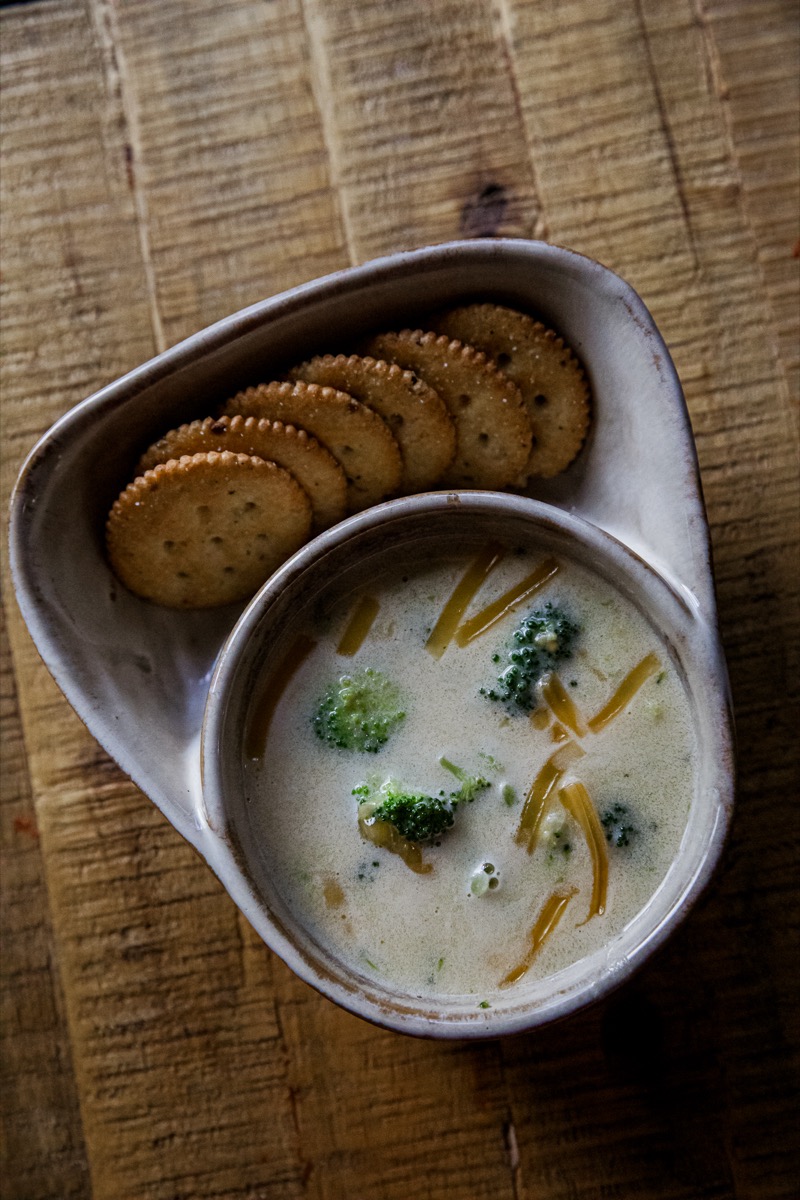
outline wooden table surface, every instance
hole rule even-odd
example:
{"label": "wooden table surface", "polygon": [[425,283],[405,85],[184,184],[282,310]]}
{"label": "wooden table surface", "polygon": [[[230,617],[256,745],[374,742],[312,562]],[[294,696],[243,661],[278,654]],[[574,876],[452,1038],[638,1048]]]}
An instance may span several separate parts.
{"label": "wooden table surface", "polygon": [[736,821],[720,872],[694,914],[657,958],[614,998],[550,1030],[484,1045],[424,1043],[376,1029],[341,1011],[300,982],[261,944],[203,863],[88,735],[42,666],[19,615],[4,566],[2,841],[4,1197],[189,1200],[199,1198],[366,1200],[784,1197],[800,1194],[796,1116],[798,1029],[797,719],[798,639],[798,12],[789,0],[138,0],[42,0],[3,8],[3,506],[25,453],[56,417],[97,388],[213,320],[287,287],[390,251],[466,236],[538,236],[605,261],[638,289],[666,337],[684,385],[697,442],[713,539],[721,620],[736,705],[741,773]]}

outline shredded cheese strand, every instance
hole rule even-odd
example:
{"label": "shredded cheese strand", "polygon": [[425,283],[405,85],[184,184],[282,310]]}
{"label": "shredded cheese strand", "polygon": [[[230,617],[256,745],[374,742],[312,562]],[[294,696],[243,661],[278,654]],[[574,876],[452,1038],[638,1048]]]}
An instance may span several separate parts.
{"label": "shredded cheese strand", "polygon": [[435,658],[440,659],[454,635],[464,613],[485,580],[505,555],[505,550],[498,543],[490,543],[480,552],[469,566],[444,607],[426,643],[426,649]]}
{"label": "shredded cheese strand", "polygon": [[548,799],[563,775],[563,771],[556,767],[552,759],[548,759],[535,778],[527,794],[514,840],[519,845],[527,844],[528,853],[532,853],[538,829],[545,812]]}
{"label": "shredded cheese strand", "polygon": [[408,868],[419,875],[433,872],[433,864],[423,862],[421,847],[403,837],[391,823],[379,820],[370,822],[359,818],[359,831],[366,840],[399,856]]}
{"label": "shredded cheese strand", "polygon": [[379,601],[372,596],[364,594],[359,601],[338,644],[337,653],[343,656],[353,656],[360,648],[369,633],[380,608]]}
{"label": "shredded cheese strand", "polygon": [[546,901],[530,933],[530,948],[524,959],[501,980],[499,986],[503,987],[511,985],[524,975],[530,967],[535,957],[545,942],[552,935],[560,920],[567,905],[578,889],[570,888],[562,891],[555,891]]}
{"label": "shredded cheese strand", "polygon": [[315,646],[316,642],[305,634],[299,634],[276,668],[269,676],[265,690],[257,705],[253,716],[249,723],[245,746],[245,755],[250,758],[259,758],[263,756],[271,721],[280,698],[296,672]]}
{"label": "shredded cheese strand", "polygon": [[591,855],[593,870],[593,888],[588,915],[581,925],[586,924],[592,917],[604,914],[606,904],[608,883],[608,856],[606,842],[597,812],[584,783],[574,782],[559,790],[559,798],[564,807],[577,823],[583,832]]}
{"label": "shredded cheese strand", "polygon": [[551,759],[559,769],[564,770],[584,756],[586,752],[574,742],[570,741],[552,754]]}
{"label": "shredded cheese strand", "polygon": [[552,673],[545,676],[540,685],[541,695],[557,720],[567,727],[578,737],[583,737],[587,731],[585,720],[565,688],[557,674]]}
{"label": "shredded cheese strand", "polygon": [[554,559],[547,559],[521,581],[460,626],[454,635],[457,645],[464,647],[498,623],[510,612],[537,592],[559,571],[559,565]]}
{"label": "shredded cheese strand", "polygon": [[589,728],[593,733],[597,733],[608,725],[630,702],[646,680],[658,670],[661,664],[655,653],[651,652],[642,659],[627,675],[604,707],[588,722]]}
{"label": "shredded cheese strand", "polygon": [[526,796],[515,837],[515,842],[520,845],[527,845],[528,853],[532,853],[535,846],[537,833],[547,808],[548,801],[554,789],[560,782],[568,766],[584,755],[584,751],[574,743],[570,742],[561,747],[548,758],[536,776]]}

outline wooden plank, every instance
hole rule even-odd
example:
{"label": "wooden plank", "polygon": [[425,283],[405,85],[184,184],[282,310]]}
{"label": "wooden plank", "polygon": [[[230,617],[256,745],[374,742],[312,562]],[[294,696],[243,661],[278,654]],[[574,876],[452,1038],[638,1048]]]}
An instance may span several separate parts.
{"label": "wooden plank", "polygon": [[[712,914],[727,934],[710,949],[700,916],[642,978],[647,1009],[664,1045],[662,1085],[673,1104],[646,1089],[622,1120],[607,1128],[615,1081],[596,1057],[589,1095],[577,1101],[567,1087],[551,1090],[571,1064],[573,1076],[592,1060],[578,1022],[570,1028],[563,1055],[548,1054],[543,1070],[524,1056],[512,1107],[521,1144],[521,1174],[535,1185],[549,1178],[547,1196],[595,1195],[598,1175],[623,1195],[683,1195],[786,1195],[792,1168],[789,1107],[797,1042],[788,971],[785,897],[792,886],[792,850],[772,837],[774,827],[789,828],[791,781],[797,779],[797,756],[788,743],[792,709],[775,698],[797,695],[791,659],[797,648],[796,511],[795,447],[785,388],[767,329],[769,314],[753,302],[761,282],[723,112],[706,70],[707,45],[687,4],[593,6],[520,4],[513,5],[514,52],[551,237],[577,246],[616,267],[641,289],[670,345],[685,387],[695,428],[715,548],[721,617],[731,667],[744,763],[740,816]],[[688,1102],[698,1084],[696,1060],[680,1042],[688,1020],[714,1038],[716,1059],[706,1077],[703,1103]],[[569,1126],[576,1130],[576,1158],[553,1179],[547,1133]],[[763,964],[753,976],[741,970],[751,955]],[[740,1031],[756,1026],[763,1032],[755,1046]],[[558,30],[575,33],[568,56]],[[587,1018],[589,1045],[601,1033]],[[752,1099],[765,1086],[768,1093],[760,1107]],[[640,1161],[643,1137],[653,1153]],[[689,975],[694,988],[676,987]],[[720,996],[715,980],[729,984]]]}
{"label": "wooden plank", "polygon": [[[368,1027],[315,995],[264,950],[203,865],[99,750],[57,693],[13,617],[14,664],[95,1197],[422,1197],[781,1196],[791,1176],[787,1097],[797,1042],[786,914],[795,887],[791,841],[772,832],[791,825],[791,713],[782,706],[797,677],[791,530],[794,496],[791,426],[760,273],[772,229],[755,219],[757,158],[748,184],[742,138],[755,150],[756,133],[739,124],[740,177],[724,109],[729,70],[749,80],[732,4],[715,3],[710,21],[686,2],[442,1],[424,15],[412,4],[349,6],[339,0],[136,3],[70,0],[6,13],[6,138],[3,497],[24,447],[65,407],[166,344],[247,302],[356,259],[452,236],[542,233],[602,258],[636,283],[661,324],[684,379],[698,438],[715,543],[722,617],[739,710],[744,772],[740,810],[725,868],[701,909],[631,989],[564,1026],[497,1046],[423,1045]],[[73,1153],[17,1180],[65,1195],[85,1177],[77,1131],[67,1111],[68,1070],[46,1095]],[[65,1026],[55,1020],[30,1061],[46,1062]],[[762,91],[740,111],[776,118]],[[717,55],[714,38],[724,17],[731,53]],[[784,67],[778,68],[781,110],[788,111]]]}
{"label": "wooden plank", "polygon": [[775,0],[744,3],[739,0],[715,0],[698,6],[699,17],[709,30],[709,58],[729,114],[731,134],[741,174],[744,206],[757,240],[759,260],[773,316],[769,329],[776,339],[779,357],[788,375],[790,395],[796,404],[800,399],[800,147],[800,26],[794,6]]}
{"label": "wooden plank", "polygon": [[[35,440],[61,413],[99,386],[152,355],[154,347],[145,274],[141,271],[122,142],[112,152],[106,143],[113,123],[88,24],[80,17],[80,6],[49,4],[28,9],[8,10],[3,16],[4,162],[0,216],[4,247],[3,296],[4,352],[2,358],[5,427],[2,449],[4,507],[20,462]],[[89,160],[97,165],[93,173],[86,170]],[[122,310],[128,321],[119,325]]]}
{"label": "wooden plank", "polygon": [[5,1082],[0,1097],[3,1156],[14,1172],[0,1176],[0,1194],[7,1200],[68,1200],[85,1196],[90,1185],[64,1005],[45,883],[39,833],[27,772],[25,752],[3,612],[0,607],[0,742],[4,750],[0,783],[0,925],[3,931],[0,973],[2,1001],[0,1027],[0,1069]]}
{"label": "wooden plank", "polygon": [[412,0],[358,7],[329,0],[306,0],[310,48],[330,157],[340,194],[351,257],[359,262],[386,253],[463,236],[539,236],[542,231],[534,167],[519,114],[519,102],[508,67],[506,43],[495,35],[490,6],[482,0],[442,0],[420,19],[420,6]]}
{"label": "wooden plank", "polygon": [[[138,266],[123,155],[107,154],[105,97],[98,85],[90,34],[74,7],[51,5],[3,13],[4,157],[1,215],[4,248],[2,392],[4,409],[1,489],[4,512],[14,476],[27,449],[57,416],[92,390],[152,354],[153,345],[144,278]],[[42,892],[37,893],[36,860],[20,853],[21,832],[6,848],[10,859],[2,884],[9,889],[4,959],[12,972],[20,970],[9,1004],[21,1006],[16,1035],[28,1055],[18,1085],[9,1092],[23,1108],[12,1113],[7,1146],[12,1166],[8,1195],[88,1195],[89,1176],[78,1108],[81,1087],[71,1077],[71,1029],[60,1000],[60,983],[69,992],[71,974],[60,937],[59,910],[65,899],[54,889],[53,935],[48,930]],[[12,600],[7,608],[21,708],[34,702],[41,720],[26,720],[19,732],[28,755],[31,791],[20,773],[15,815],[37,833],[47,876],[49,829],[36,804],[48,782],[55,790],[72,769],[81,773],[84,755],[99,759],[98,751],[52,683],[34,651]],[[44,968],[41,977],[25,970],[19,956],[20,914],[16,907],[23,882],[28,882],[32,928],[29,954]],[[9,758],[13,742],[4,741],[4,784],[13,787]],[[126,313],[125,335],[120,337],[120,312]],[[37,1013],[38,1036],[28,1025]],[[9,580],[4,572],[4,596],[9,597]],[[37,1078],[38,1094],[30,1092],[32,1079]],[[90,161],[100,168],[87,175]]]}
{"label": "wooden plank", "polygon": [[239,918],[215,879],[152,806],[111,770],[103,786],[95,774],[91,794],[66,792],[63,804],[44,797],[38,808],[50,832],[49,868],[58,915],[75,1052],[81,1058],[79,1071],[95,1197],[155,1197],[223,1195],[300,1195],[295,1140],[284,1074],[284,1052],[268,984],[244,970]]}
{"label": "wooden plank", "polygon": [[[16,622],[14,652],[41,842],[44,852],[95,1197],[258,1194],[292,1197],[300,1188],[296,1134],[284,1075],[285,1053],[275,1016],[267,955],[261,975],[241,971],[240,917],[207,869],[102,753],[58,695]],[[137,132],[131,130],[120,74],[101,20],[93,27],[83,4],[29,10],[7,38],[7,105],[15,112],[14,135],[7,140],[5,217],[16,233],[5,267],[6,319],[11,349],[3,363],[10,437],[5,444],[5,493],[23,446],[65,407],[150,354],[173,327],[161,319],[149,225],[152,211],[136,192]],[[50,312],[52,329],[40,336],[41,311]]]}
{"label": "wooden plank", "polygon": [[349,1194],[384,1200],[419,1200],[429,1197],[463,1197],[472,1200],[516,1200],[507,1131],[509,1116],[505,1082],[496,1046],[421,1042],[379,1030],[335,1008],[289,978],[278,981],[278,1010],[290,1054],[289,1073],[306,1167],[307,1195],[318,1200],[333,1200]]}
{"label": "wooden plank", "polygon": [[241,307],[349,264],[336,195],[330,189],[328,162],[309,61],[302,5],[298,0],[278,0],[270,5],[247,0],[173,0],[168,6],[150,0],[121,8],[107,0],[90,0],[102,45],[107,73],[119,95],[129,142],[131,178],[140,213],[140,224],[162,328],[162,342],[168,345]]}

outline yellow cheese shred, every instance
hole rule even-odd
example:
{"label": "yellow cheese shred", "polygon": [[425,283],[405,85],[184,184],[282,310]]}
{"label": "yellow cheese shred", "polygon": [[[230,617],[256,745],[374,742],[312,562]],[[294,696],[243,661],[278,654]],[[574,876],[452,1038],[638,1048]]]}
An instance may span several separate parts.
{"label": "yellow cheese shred", "polygon": [[560,789],[559,798],[564,807],[581,828],[589,848],[593,869],[593,886],[589,912],[583,924],[595,916],[601,915],[605,912],[608,884],[608,858],[606,842],[596,809],[584,784],[580,782],[573,782]]}
{"label": "yellow cheese shred", "polygon": [[539,915],[530,933],[530,947],[524,959],[500,981],[499,987],[509,986],[519,980],[527,971],[544,943],[556,928],[568,903],[577,891],[576,887],[553,892],[545,902]]}
{"label": "yellow cheese shred", "polygon": [[520,582],[461,625],[455,634],[455,642],[462,648],[486,632],[520,604],[527,600],[544,586],[559,570],[559,564],[553,559],[547,559],[538,566]]}
{"label": "yellow cheese shred", "polygon": [[539,827],[547,809],[548,801],[555,788],[560,782],[568,766],[583,756],[585,752],[573,742],[568,742],[553,753],[546,761],[536,776],[526,796],[515,837],[515,842],[520,845],[526,845],[529,853],[533,852]]}
{"label": "yellow cheese shred", "polygon": [[660,662],[655,653],[651,652],[642,659],[627,675],[607,703],[594,717],[589,720],[589,728],[593,733],[597,733],[608,725],[631,701],[644,682],[660,668]]}
{"label": "yellow cheese shred", "polygon": [[542,697],[558,721],[568,728],[578,737],[583,737],[587,731],[586,724],[581,714],[556,673],[552,673],[545,676],[540,685]]}
{"label": "yellow cheese shred", "polygon": [[379,601],[372,596],[364,594],[359,601],[338,644],[337,653],[343,656],[351,656],[355,655],[368,635],[380,608]]}
{"label": "yellow cheese shred", "polygon": [[316,645],[316,642],[305,634],[299,634],[276,668],[269,676],[265,691],[261,696],[249,725],[245,745],[245,755],[251,758],[260,758],[264,753],[270,724],[279,700],[295,673]]}
{"label": "yellow cheese shred", "polygon": [[469,566],[444,607],[426,643],[426,649],[435,658],[440,658],[450,643],[467,608],[476,594],[491,572],[499,563],[506,553],[503,547],[496,543],[490,543],[479,553]]}
{"label": "yellow cheese shred", "polygon": [[418,874],[426,874],[433,871],[433,865],[423,861],[421,847],[417,844],[409,841],[401,835],[392,823],[380,820],[369,822],[359,818],[359,829],[363,837],[375,845],[399,856],[408,868]]}

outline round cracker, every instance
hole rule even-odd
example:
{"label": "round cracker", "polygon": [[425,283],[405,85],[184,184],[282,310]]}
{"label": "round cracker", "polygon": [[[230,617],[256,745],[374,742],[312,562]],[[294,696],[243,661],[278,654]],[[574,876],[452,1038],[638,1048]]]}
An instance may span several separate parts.
{"label": "round cracker", "polygon": [[348,508],[354,512],[370,506],[398,490],[402,472],[402,460],[398,444],[385,422],[377,414],[348,394],[335,389],[299,381],[293,384],[288,382],[272,382],[247,389],[228,401],[223,410],[226,415],[243,414],[291,423],[305,429],[320,441],[341,465],[348,480]]}
{"label": "round cracker", "polygon": [[299,365],[289,372],[289,378],[332,387],[349,394],[375,411],[385,420],[399,444],[403,461],[401,488],[406,494],[423,491],[436,485],[453,461],[456,447],[455,426],[443,401],[433,389],[415,374],[397,365],[369,357],[325,355],[316,357]]}
{"label": "round cracker", "polygon": [[578,454],[585,440],[590,421],[590,391],[581,363],[560,336],[526,314],[500,305],[477,303],[454,308],[436,319],[432,324],[439,332],[472,344],[489,355],[520,388],[529,416],[534,439],[523,476],[552,477],[566,469]]}
{"label": "round cracker", "polygon": [[527,462],[531,445],[531,430],[519,388],[476,348],[430,331],[404,330],[381,334],[371,339],[367,347],[368,353],[393,362],[416,373],[440,394],[455,422],[457,443],[455,459],[443,479],[444,486],[461,486],[491,489],[505,487],[517,478]]}
{"label": "round cracker", "polygon": [[114,503],[106,527],[108,555],[115,573],[132,592],[148,600],[174,608],[211,607],[242,600],[252,595],[278,566],[307,540],[311,524],[311,505],[307,495],[289,472],[260,458],[228,452],[198,453],[158,465],[133,481]]}
{"label": "round cracker", "polygon": [[147,450],[140,461],[136,474],[141,475],[161,463],[187,455],[225,450],[257,457],[273,462],[291,472],[311,499],[314,524],[317,529],[324,529],[343,519],[346,514],[347,481],[340,465],[326,449],[305,431],[277,421],[237,415],[232,417],[208,418],[183,425],[167,433]]}

